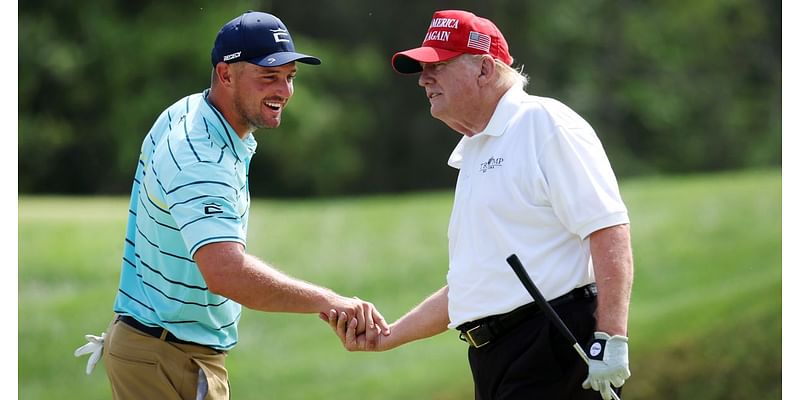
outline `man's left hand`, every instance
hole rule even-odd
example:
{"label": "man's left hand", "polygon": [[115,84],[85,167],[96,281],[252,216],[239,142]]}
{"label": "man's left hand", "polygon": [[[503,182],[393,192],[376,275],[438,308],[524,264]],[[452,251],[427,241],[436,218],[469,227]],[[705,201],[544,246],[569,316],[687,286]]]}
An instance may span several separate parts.
{"label": "man's left hand", "polygon": [[583,382],[582,386],[585,390],[591,388],[600,392],[604,400],[612,400],[612,384],[616,387],[621,387],[630,376],[628,357],[628,337],[618,335],[610,336],[604,332],[595,332],[587,353],[589,360],[589,370],[587,379]]}
{"label": "man's left hand", "polygon": [[105,339],[107,335],[104,331],[100,336],[91,335],[89,334],[85,335],[85,339],[89,342],[75,350],[74,355],[76,358],[86,354],[91,354],[87,362],[86,371],[87,375],[91,374],[96,364],[101,359]]}

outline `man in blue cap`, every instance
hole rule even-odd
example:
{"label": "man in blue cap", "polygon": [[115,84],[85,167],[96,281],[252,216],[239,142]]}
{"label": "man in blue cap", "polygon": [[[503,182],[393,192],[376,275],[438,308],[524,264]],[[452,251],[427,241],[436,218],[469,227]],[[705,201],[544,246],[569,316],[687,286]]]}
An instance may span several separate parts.
{"label": "man in blue cap", "polygon": [[248,168],[257,143],[252,134],[258,128],[278,128],[283,110],[292,96],[297,63],[318,65],[319,58],[295,52],[293,41],[285,25],[275,16],[260,12],[247,12],[224,25],[217,35],[211,57],[213,69],[211,89],[182,98],[162,112],[144,140],[133,184],[119,289],[114,306],[115,317],[107,332],[98,337],[86,335],[91,342],[76,351],[76,355],[93,353],[86,368],[88,374],[102,354],[115,399],[228,399],[230,391],[224,359],[238,341],[237,326],[243,306],[260,311],[306,313],[327,313],[333,310],[365,320],[360,329],[374,339],[379,333],[388,334],[388,325],[372,304],[359,299],[341,296],[330,290],[288,276],[245,252],[249,205]]}

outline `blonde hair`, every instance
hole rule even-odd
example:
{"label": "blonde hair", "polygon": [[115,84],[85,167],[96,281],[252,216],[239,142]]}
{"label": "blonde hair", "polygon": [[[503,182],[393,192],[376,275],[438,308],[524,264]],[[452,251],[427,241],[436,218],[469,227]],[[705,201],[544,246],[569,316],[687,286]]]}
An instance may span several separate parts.
{"label": "blonde hair", "polygon": [[[520,86],[525,88],[529,82],[529,77],[523,73],[524,66],[517,69],[497,59],[493,58],[495,68],[498,73],[498,78],[496,82],[497,86],[500,87]],[[463,54],[467,56],[473,61],[477,63],[481,62],[484,57],[489,56],[486,54]]]}
{"label": "blonde hair", "polygon": [[506,64],[500,60],[494,59],[495,65],[498,71],[503,84],[509,83],[513,86],[520,85],[523,89],[529,84],[529,77],[523,73],[524,65],[518,69]]}

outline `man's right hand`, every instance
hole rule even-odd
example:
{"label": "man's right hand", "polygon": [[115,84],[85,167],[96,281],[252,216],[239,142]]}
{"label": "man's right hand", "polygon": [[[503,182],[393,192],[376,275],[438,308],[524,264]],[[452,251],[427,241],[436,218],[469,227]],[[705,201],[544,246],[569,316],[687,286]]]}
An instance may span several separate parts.
{"label": "man's right hand", "polygon": [[327,322],[347,350],[352,351],[385,351],[401,346],[407,343],[437,335],[446,331],[449,323],[448,308],[448,287],[444,286],[389,326],[385,326],[385,321],[381,324],[375,325],[381,329],[367,329],[362,332],[357,331],[361,322],[361,318],[348,313],[333,309],[319,315],[321,319]]}
{"label": "man's right hand", "polygon": [[324,320],[330,321],[330,315],[334,316],[334,320],[338,320],[340,315],[344,314],[357,320],[357,324],[354,328],[357,335],[367,333],[373,336],[382,333],[387,336],[390,332],[390,327],[384,318],[372,303],[359,299],[358,297],[348,298],[337,295],[335,300],[331,301],[330,305],[332,308],[326,316],[324,312],[320,316],[325,316]]}
{"label": "man's right hand", "polygon": [[361,325],[358,318],[350,316],[345,312],[336,312],[336,310],[330,310],[328,314],[320,314],[320,318],[327,321],[332,330],[336,333],[345,348],[349,351],[384,351],[390,349],[388,338],[390,334],[389,325],[385,329],[367,329],[359,334],[356,329]]}

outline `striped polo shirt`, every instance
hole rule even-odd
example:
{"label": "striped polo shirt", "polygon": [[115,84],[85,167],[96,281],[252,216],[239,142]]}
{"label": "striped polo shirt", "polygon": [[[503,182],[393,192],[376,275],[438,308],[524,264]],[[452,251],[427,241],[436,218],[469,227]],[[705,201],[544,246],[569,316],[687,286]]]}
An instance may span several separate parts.
{"label": "striped polo shirt", "polygon": [[252,134],[242,140],[214,106],[207,100],[209,90],[182,98],[162,112],[143,142],[132,189],[119,288],[114,307],[115,313],[131,316],[147,325],[164,327],[179,338],[223,350],[231,349],[237,342],[237,326],[242,306],[231,299],[211,293],[193,258],[195,252],[203,245],[215,242],[238,242],[245,245],[249,207],[248,168],[257,144]]}

